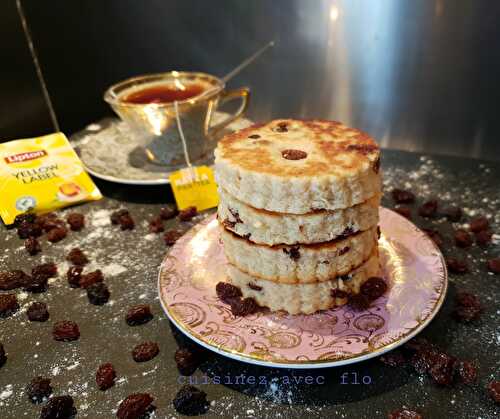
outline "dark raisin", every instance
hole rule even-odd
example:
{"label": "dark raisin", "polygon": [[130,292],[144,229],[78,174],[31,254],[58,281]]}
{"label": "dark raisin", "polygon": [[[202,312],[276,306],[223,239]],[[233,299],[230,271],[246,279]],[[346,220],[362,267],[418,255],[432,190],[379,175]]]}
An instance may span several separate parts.
{"label": "dark raisin", "polygon": [[198,214],[196,207],[192,206],[189,207],[184,209],[185,210],[180,211],[178,216],[180,221],[189,221],[195,216]]}
{"label": "dark raisin", "polygon": [[135,228],[135,222],[130,214],[125,214],[127,215],[122,215],[119,219],[119,223],[121,230],[131,230]]}
{"label": "dark raisin", "polygon": [[80,287],[80,283],[83,270],[83,266],[72,266],[68,269],[67,274],[67,280],[70,287],[74,288],[78,288]]}
{"label": "dark raisin", "polygon": [[489,222],[487,218],[483,216],[479,216],[481,217],[477,217],[470,221],[469,226],[470,224],[470,230],[475,233],[485,230],[489,229]]}
{"label": "dark raisin", "polygon": [[37,216],[33,213],[28,212],[26,213],[18,214],[15,218],[13,224],[14,227],[18,227],[21,223],[26,222],[31,223],[35,223]]}
{"label": "dark raisin", "polygon": [[131,307],[128,311],[126,315],[126,323],[130,326],[142,325],[150,321],[153,317],[151,312],[150,305],[142,304]]}
{"label": "dark raisin", "polygon": [[121,209],[116,211],[115,211],[111,214],[110,219],[112,224],[114,225],[118,225],[120,222],[120,217],[124,216],[129,215],[129,211],[125,209]]}
{"label": "dark raisin", "polygon": [[30,321],[43,322],[47,321],[49,318],[49,314],[46,303],[41,302],[33,302],[29,307],[27,310],[27,316]]}
{"label": "dark raisin", "polygon": [[430,200],[426,202],[419,208],[418,213],[420,214],[419,215],[426,218],[430,218],[435,216],[437,211],[438,205],[438,204],[437,200]]}
{"label": "dark raisin", "polygon": [[7,359],[7,358],[4,347],[2,343],[0,343],[0,368],[6,363]]}
{"label": "dark raisin", "polygon": [[274,130],[277,132],[281,132],[281,133],[289,131],[288,130],[287,125],[289,125],[285,122],[279,122],[275,128]]}
{"label": "dark raisin", "polygon": [[81,275],[79,283],[79,286],[86,289],[92,285],[102,282],[103,282],[104,278],[104,277],[101,270],[97,269],[97,270]]}
{"label": "dark raisin", "polygon": [[394,367],[399,367],[405,365],[407,363],[406,359],[402,353],[403,352],[401,352],[397,350],[393,350],[383,355],[379,358],[381,362],[389,366]]}
{"label": "dark raisin", "polygon": [[495,258],[488,260],[488,262],[487,263],[489,271],[494,272],[492,273],[500,274],[500,258]]}
{"label": "dark raisin", "polygon": [[437,230],[429,229],[422,229],[430,238],[435,244],[437,246],[440,248],[441,248],[444,242],[444,241],[441,235]]}
{"label": "dark raisin", "polygon": [[231,311],[234,316],[244,316],[252,314],[258,311],[259,307],[256,302],[253,298],[245,298],[243,299],[233,299],[230,301]]}
{"label": "dark raisin", "polygon": [[102,282],[99,282],[86,287],[87,292],[87,296],[90,303],[94,305],[103,305],[108,302],[110,297],[110,293],[106,284]]}
{"label": "dark raisin", "polygon": [[31,223],[27,221],[22,221],[17,228],[18,237],[21,239],[26,239],[29,237],[38,237],[42,235],[42,231],[41,227],[37,224],[35,223]]}
{"label": "dark raisin", "polygon": [[409,207],[405,206],[399,206],[393,209],[394,211],[408,219],[411,219],[411,210]]}
{"label": "dark raisin", "polygon": [[350,295],[348,303],[351,308],[356,311],[362,311],[368,309],[370,306],[370,301],[367,296],[360,293],[358,294]]}
{"label": "dark raisin", "polygon": [[154,399],[150,394],[144,393],[134,393],[136,394],[131,394],[124,399],[120,404],[117,411],[117,415],[118,419],[139,419],[145,417],[146,414],[154,410],[152,403]]}
{"label": "dark raisin", "polygon": [[174,408],[180,413],[184,415],[199,415],[205,413],[208,409],[208,403],[206,399],[206,393],[200,390],[193,386],[188,385],[184,385],[177,393],[173,401]]}
{"label": "dark raisin", "polygon": [[15,289],[23,286],[26,281],[28,280],[29,276],[20,270],[14,270],[12,271],[4,271],[0,272],[0,290],[6,291]]}
{"label": "dark raisin", "polygon": [[253,139],[259,139],[260,137],[260,135],[256,134],[251,134],[253,135],[249,135],[248,138]]}
{"label": "dark raisin", "polygon": [[388,415],[388,419],[423,419],[423,416],[421,415],[417,412],[406,408],[402,408],[391,412]]}
{"label": "dark raisin", "polygon": [[176,216],[177,215],[177,211],[175,208],[171,207],[164,207],[160,209],[159,216],[164,220],[168,220]]}
{"label": "dark raisin", "polygon": [[60,241],[64,239],[67,235],[67,229],[64,227],[58,227],[51,229],[47,234],[47,240],[53,243],[59,242]]}
{"label": "dark raisin", "polygon": [[99,366],[96,372],[96,381],[97,385],[100,390],[104,391],[110,388],[115,384],[116,374],[114,367],[111,363],[106,363]]}
{"label": "dark raisin", "polygon": [[299,246],[294,246],[287,248],[288,247],[283,247],[283,252],[288,255],[293,260],[299,260],[301,255],[300,256]]}
{"label": "dark raisin", "polygon": [[67,254],[66,259],[72,263],[74,265],[82,266],[88,263],[89,261],[88,259],[82,250],[78,248],[74,248]]}
{"label": "dark raisin", "polygon": [[68,215],[66,219],[67,223],[70,225],[70,229],[73,231],[79,231],[83,229],[85,225],[85,219],[84,215],[80,213],[73,212],[69,214]]}
{"label": "dark raisin", "polygon": [[487,389],[490,396],[496,403],[500,403],[500,381],[493,381],[488,384]]}
{"label": "dark raisin", "polygon": [[453,381],[454,371],[454,366],[456,359],[452,357],[445,353],[439,353],[434,357],[432,365],[428,371],[429,374],[436,384],[440,385],[445,386],[451,385]]}
{"label": "dark raisin", "polygon": [[286,149],[281,152],[283,158],[287,159],[288,160],[299,160],[304,159],[307,157],[307,153],[301,150],[295,149]]}
{"label": "dark raisin", "polygon": [[138,345],[133,349],[132,354],[134,361],[139,362],[145,362],[150,360],[154,358],[158,355],[159,351],[159,347],[157,343],[149,341],[147,341]]}
{"label": "dark raisin", "polygon": [[337,298],[342,299],[347,298],[349,297],[349,293],[343,290],[341,290],[337,288],[333,289],[331,289],[330,293],[331,297],[335,299]]}
{"label": "dark raisin", "polygon": [[455,319],[462,322],[468,323],[478,319],[482,312],[482,307],[480,301],[478,297],[470,293],[464,292],[459,292],[456,297],[456,303],[455,308],[452,314]]}
{"label": "dark raisin", "polygon": [[483,230],[476,233],[475,232],[476,243],[480,246],[485,246],[489,244],[491,242],[492,234],[489,230]]}
{"label": "dark raisin", "polygon": [[255,284],[251,282],[250,282],[247,284],[250,289],[257,291],[262,291],[263,288],[262,287]]}
{"label": "dark raisin", "polygon": [[79,326],[73,321],[63,320],[65,321],[60,321],[54,324],[52,333],[54,340],[59,341],[71,341],[78,340],[80,336]]}
{"label": "dark raisin", "polygon": [[193,374],[199,366],[200,362],[198,355],[195,351],[188,348],[180,348],[176,350],[174,358],[178,369],[181,374],[185,376],[189,376]]}
{"label": "dark raisin", "polygon": [[149,231],[152,233],[159,233],[164,231],[163,219],[159,216],[155,216],[149,223]]}
{"label": "dark raisin", "polygon": [[457,376],[459,377],[460,381],[466,384],[471,384],[475,382],[477,378],[477,369],[474,364],[468,361],[459,361],[455,363],[455,371]]}
{"label": "dark raisin", "polygon": [[406,203],[413,203],[415,200],[415,196],[412,192],[396,188],[392,190],[392,196],[394,201],[399,204]]}
{"label": "dark raisin", "polygon": [[222,301],[226,303],[230,303],[232,299],[238,298],[242,296],[241,290],[237,287],[231,284],[224,282],[219,282],[216,286],[216,291],[217,295]]}
{"label": "dark raisin", "polygon": [[383,278],[377,277],[370,277],[367,281],[362,284],[360,288],[360,293],[364,295],[371,301],[375,300],[384,294],[387,290],[387,285]]}
{"label": "dark raisin", "polygon": [[165,244],[169,246],[173,245],[183,234],[181,231],[175,230],[170,230],[166,232],[165,233],[163,237]]}
{"label": "dark raisin", "polygon": [[73,398],[68,395],[59,396],[50,398],[47,403],[42,409],[41,412],[40,419],[66,419],[76,415],[76,409],[73,404],[74,404]]}
{"label": "dark raisin", "polygon": [[377,157],[374,162],[373,165],[373,171],[377,174],[379,173],[380,169],[380,157]]}
{"label": "dark raisin", "polygon": [[446,262],[449,270],[453,273],[462,274],[468,272],[468,268],[467,264],[464,260],[460,260],[451,257],[446,259]]}
{"label": "dark raisin", "polygon": [[238,211],[232,208],[227,207],[229,211],[233,217],[235,221],[235,225],[237,223],[243,223],[243,221],[241,219]]}
{"label": "dark raisin", "polygon": [[48,290],[48,278],[45,274],[40,274],[35,276],[27,277],[23,285],[23,289],[28,292],[37,293],[42,293]]}
{"label": "dark raisin", "polygon": [[463,229],[460,229],[456,231],[454,236],[455,242],[458,247],[466,248],[471,246],[473,242],[472,237],[467,231]]}
{"label": "dark raisin", "polygon": [[439,211],[440,214],[446,217],[449,221],[454,222],[459,222],[462,216],[462,210],[458,207],[452,206],[443,209]]}
{"label": "dark raisin", "polygon": [[17,298],[15,294],[0,294],[0,318],[5,318],[9,317],[19,310],[19,306]]}
{"label": "dark raisin", "polygon": [[66,227],[66,223],[62,220],[57,217],[54,213],[48,213],[42,215],[38,218],[37,223],[45,232],[49,232],[51,230],[55,228],[64,228]]}
{"label": "dark raisin", "polygon": [[34,237],[29,237],[25,240],[24,244],[25,248],[29,254],[33,256],[41,252],[41,247],[39,241]]}
{"label": "dark raisin", "polygon": [[51,262],[47,263],[45,263],[37,266],[33,268],[31,273],[33,277],[41,276],[42,277],[51,278],[57,276],[57,265]]}
{"label": "dark raisin", "polygon": [[225,228],[226,226],[226,229],[232,230],[235,226],[237,223],[235,221],[231,221],[227,218],[223,220],[222,219],[222,223]]}
{"label": "dark raisin", "polygon": [[35,404],[41,403],[51,395],[53,390],[50,384],[51,380],[46,378],[40,377],[34,377],[26,389],[26,392],[30,401]]}

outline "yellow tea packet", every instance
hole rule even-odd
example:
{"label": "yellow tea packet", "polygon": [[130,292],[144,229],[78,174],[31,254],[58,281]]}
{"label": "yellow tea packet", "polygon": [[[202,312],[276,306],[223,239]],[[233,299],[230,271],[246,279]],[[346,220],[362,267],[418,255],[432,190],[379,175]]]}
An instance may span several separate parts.
{"label": "yellow tea packet", "polygon": [[172,173],[169,178],[178,209],[182,210],[193,205],[199,211],[218,206],[219,200],[215,178],[212,169],[206,166],[185,168]]}
{"label": "yellow tea packet", "polygon": [[55,133],[50,135],[29,139],[16,140],[0,144],[0,215],[5,224],[11,224],[18,214],[28,211],[43,213],[67,206],[86,201],[97,200],[103,197],[100,192],[84,169],[81,161],[63,133]]}

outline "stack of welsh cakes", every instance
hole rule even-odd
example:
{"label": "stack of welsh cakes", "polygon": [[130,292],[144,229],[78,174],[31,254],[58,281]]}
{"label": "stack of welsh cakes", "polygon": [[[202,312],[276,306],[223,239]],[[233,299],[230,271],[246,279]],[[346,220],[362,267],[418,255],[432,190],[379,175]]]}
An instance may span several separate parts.
{"label": "stack of welsh cakes", "polygon": [[241,290],[243,297],[254,298],[258,305],[268,307],[273,311],[284,310],[291,314],[307,314],[345,304],[351,296],[358,294],[361,286],[367,279],[378,274],[378,209],[381,195],[380,154],[378,146],[367,134],[332,121],[313,120],[305,121],[284,119],[253,126],[226,136],[219,143],[215,153],[216,173],[220,197],[218,216],[222,229],[221,235],[228,264],[228,281]]}

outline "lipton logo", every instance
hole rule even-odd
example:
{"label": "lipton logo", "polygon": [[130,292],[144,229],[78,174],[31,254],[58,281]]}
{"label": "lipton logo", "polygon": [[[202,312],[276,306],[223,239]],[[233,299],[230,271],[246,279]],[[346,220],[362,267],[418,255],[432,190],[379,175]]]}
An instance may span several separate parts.
{"label": "lipton logo", "polygon": [[9,164],[18,163],[31,160],[37,159],[43,157],[47,155],[47,152],[44,150],[39,150],[37,151],[36,151],[21,153],[5,157],[4,160]]}

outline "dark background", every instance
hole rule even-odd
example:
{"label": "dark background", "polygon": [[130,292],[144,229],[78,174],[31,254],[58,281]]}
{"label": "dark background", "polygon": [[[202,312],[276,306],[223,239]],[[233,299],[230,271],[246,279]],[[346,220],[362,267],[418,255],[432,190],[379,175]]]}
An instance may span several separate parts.
{"label": "dark background", "polygon": [[[386,147],[496,159],[500,159],[500,125],[498,121],[500,58],[500,3],[488,1],[431,0],[416,2],[401,2],[397,0],[360,1],[240,0],[169,0],[47,1],[23,0],[23,6],[62,131],[69,134],[112,112],[102,100],[103,91],[112,83],[137,74],[174,70],[197,70],[223,75],[269,40],[276,40],[276,47],[230,82],[229,87],[248,85],[254,90],[249,115],[254,121],[284,116],[337,119],[367,131]],[[1,53],[0,102],[0,141],[47,133],[53,129],[35,73],[14,0],[3,0],[0,9],[0,49]]]}

